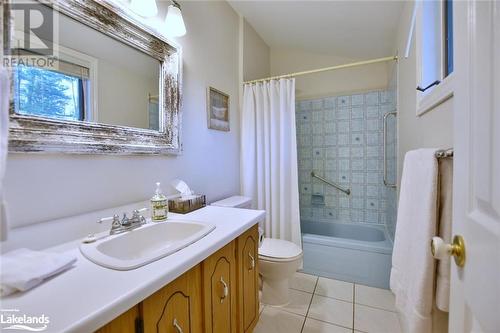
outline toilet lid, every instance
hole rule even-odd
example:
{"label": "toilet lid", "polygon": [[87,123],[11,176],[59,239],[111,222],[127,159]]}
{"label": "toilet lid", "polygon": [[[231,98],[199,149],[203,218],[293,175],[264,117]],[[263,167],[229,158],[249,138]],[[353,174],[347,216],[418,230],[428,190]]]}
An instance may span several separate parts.
{"label": "toilet lid", "polygon": [[260,247],[259,248],[259,255],[267,257],[283,259],[296,257],[302,254],[302,249],[295,244],[289,241],[277,239],[268,238],[264,238]]}

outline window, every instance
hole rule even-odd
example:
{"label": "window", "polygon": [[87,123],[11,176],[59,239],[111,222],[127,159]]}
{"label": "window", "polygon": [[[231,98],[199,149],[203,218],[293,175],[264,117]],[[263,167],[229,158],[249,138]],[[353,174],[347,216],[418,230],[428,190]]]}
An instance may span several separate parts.
{"label": "window", "polygon": [[451,85],[451,79],[453,71],[453,4],[452,0],[426,0],[419,2],[417,14],[417,63],[418,67],[417,84],[417,114],[420,115],[436,106],[452,96],[453,92]]}
{"label": "window", "polygon": [[47,69],[20,65],[15,67],[15,82],[16,88],[15,105],[16,113],[24,115],[29,115],[40,116],[65,120],[85,120],[85,106],[83,92],[83,79]]}
{"label": "window", "polygon": [[[90,84],[90,68],[95,69],[91,66],[85,66],[69,60],[68,55],[64,55],[65,59],[60,58],[53,63],[53,67],[43,67],[29,66],[19,62],[14,69],[14,82],[15,88],[14,105],[16,113],[22,115],[38,116],[62,120],[87,121],[92,120]],[[73,56],[78,62],[84,62]]]}
{"label": "window", "polygon": [[444,3],[445,40],[445,77],[449,75],[453,72],[453,23],[453,4],[452,0],[445,0]]}

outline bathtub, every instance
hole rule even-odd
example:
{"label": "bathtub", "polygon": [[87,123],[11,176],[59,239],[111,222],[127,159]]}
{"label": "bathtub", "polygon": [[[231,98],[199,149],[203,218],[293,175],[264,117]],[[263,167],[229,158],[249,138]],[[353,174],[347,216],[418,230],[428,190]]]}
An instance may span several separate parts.
{"label": "bathtub", "polygon": [[392,244],[388,237],[384,226],[365,224],[301,220],[304,261],[303,271],[307,273],[376,287],[388,289],[392,254]]}

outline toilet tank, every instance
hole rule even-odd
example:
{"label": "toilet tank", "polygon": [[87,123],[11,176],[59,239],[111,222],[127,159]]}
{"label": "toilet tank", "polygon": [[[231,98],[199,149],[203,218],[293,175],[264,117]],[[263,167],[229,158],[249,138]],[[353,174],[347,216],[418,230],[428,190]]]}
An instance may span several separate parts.
{"label": "toilet tank", "polygon": [[252,199],[248,197],[242,196],[232,196],[212,203],[211,205],[214,206],[226,207],[251,209],[252,205]]}

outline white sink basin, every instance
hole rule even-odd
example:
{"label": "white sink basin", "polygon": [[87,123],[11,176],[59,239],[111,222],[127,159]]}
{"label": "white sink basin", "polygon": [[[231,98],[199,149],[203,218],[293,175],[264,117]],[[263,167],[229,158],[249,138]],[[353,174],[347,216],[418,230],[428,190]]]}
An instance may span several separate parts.
{"label": "white sink basin", "polygon": [[102,266],[118,270],[128,270],[137,268],[169,255],[197,241],[215,229],[214,225],[194,221],[176,220],[167,220],[169,221],[157,223],[149,223],[139,228],[117,235],[102,238],[93,243],[79,245],[83,255],[93,262]]}

